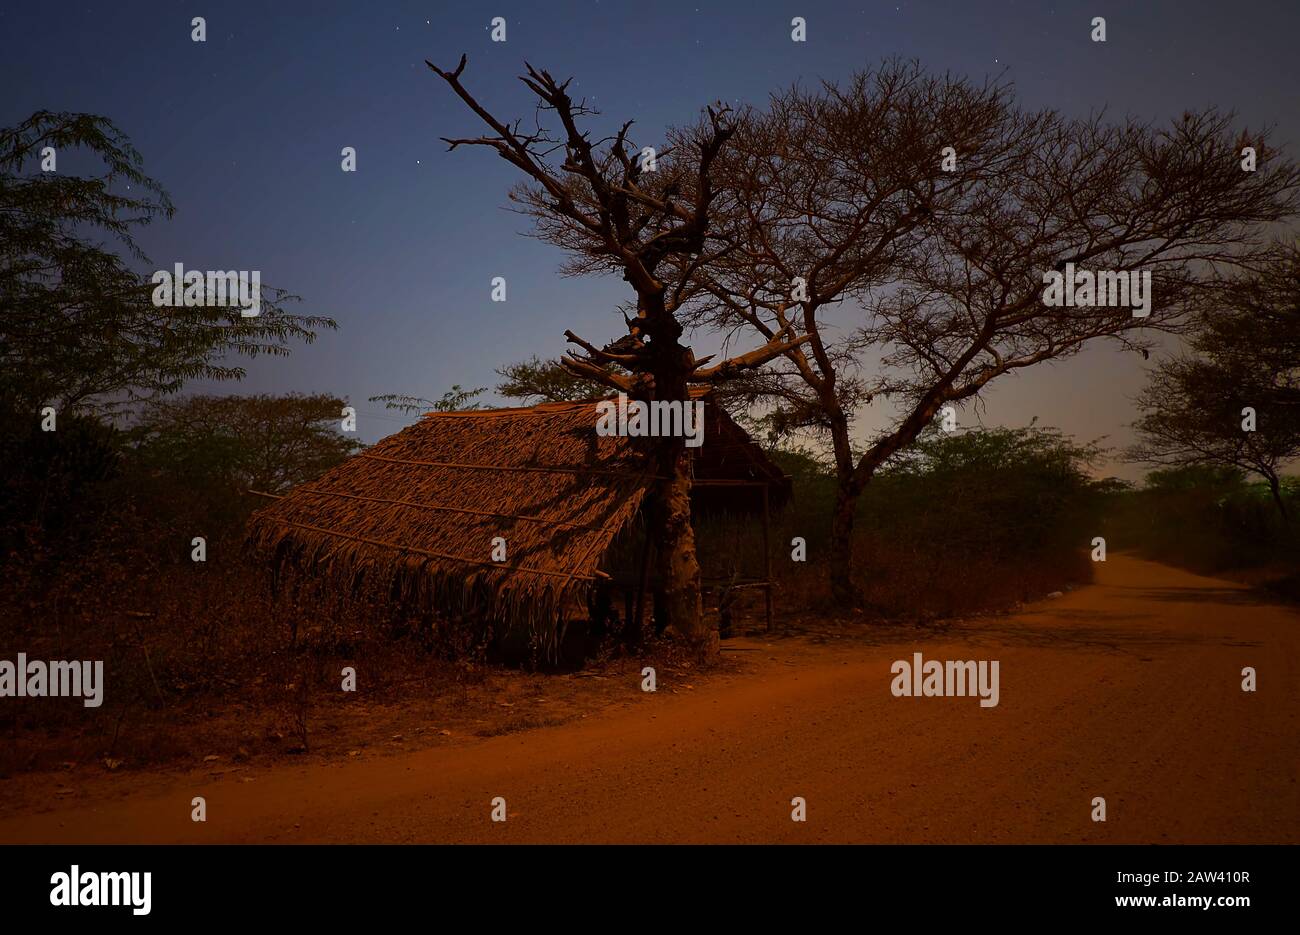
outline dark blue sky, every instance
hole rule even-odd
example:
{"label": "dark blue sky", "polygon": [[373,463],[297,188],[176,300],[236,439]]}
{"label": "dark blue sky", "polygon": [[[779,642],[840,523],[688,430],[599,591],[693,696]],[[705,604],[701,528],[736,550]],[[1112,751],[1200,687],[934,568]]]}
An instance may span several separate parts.
{"label": "dark blue sky", "polygon": [[[448,66],[468,52],[467,86],[500,115],[532,115],[528,92],[515,80],[524,60],[566,76],[611,120],[637,119],[640,143],[652,145],[664,125],[691,121],[710,100],[761,102],[769,90],[800,80],[836,79],[890,56],[918,57],[927,67],[979,77],[1006,71],[1024,105],[1162,118],[1213,105],[1236,110],[1245,125],[1271,124],[1293,158],[1300,143],[1300,4],[1290,0],[1243,3],[1177,2],[748,2],[349,3],[9,3],[0,12],[0,125],[9,126],[39,108],[108,115],[127,133],[176,203],[176,218],[145,231],[140,239],[156,268],[259,269],[264,281],[304,296],[303,310],[336,317],[342,329],[284,360],[252,362],[248,379],[223,391],[329,391],[349,397],[360,411],[360,435],[374,441],[405,421],[364,400],[384,391],[437,397],[452,384],[492,386],[493,367],[529,356],[561,353],[565,327],[601,344],[623,330],[613,306],[627,295],[620,280],[560,279],[558,250],[522,236],[527,220],[502,209],[515,171],[486,150],[447,152],[439,136],[478,133],[474,120],[422,60]],[[980,417],[988,424],[1022,424],[1035,415],[1076,435],[1125,441],[1132,396],[1143,381],[1141,359],[1104,350],[1016,377],[994,388]],[[507,277],[509,302],[490,302],[490,280]],[[340,148],[358,150],[358,173],[340,172]],[[491,17],[508,19],[508,42],[490,42]],[[1089,41],[1093,16],[1107,17],[1108,42]],[[807,19],[808,42],[790,42],[790,19]],[[192,16],[207,18],[207,43],[190,41]],[[859,426],[866,434],[886,416],[883,412]]]}

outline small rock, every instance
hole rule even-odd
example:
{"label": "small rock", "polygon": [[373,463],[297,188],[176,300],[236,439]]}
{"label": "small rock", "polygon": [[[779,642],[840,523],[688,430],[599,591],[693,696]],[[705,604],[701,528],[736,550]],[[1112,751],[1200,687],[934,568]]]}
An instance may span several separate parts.
{"label": "small rock", "polygon": [[1064,593],[1061,591],[1053,591],[1045,596],[1049,599],[1055,599],[1063,597]]}

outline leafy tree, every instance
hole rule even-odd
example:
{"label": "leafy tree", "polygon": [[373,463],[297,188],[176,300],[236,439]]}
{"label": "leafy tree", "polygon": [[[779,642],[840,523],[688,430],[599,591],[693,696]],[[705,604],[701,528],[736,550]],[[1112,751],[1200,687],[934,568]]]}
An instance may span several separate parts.
{"label": "leafy tree", "polygon": [[261,395],[227,396],[200,395],[152,401],[130,435],[142,463],[148,468],[169,471],[179,476],[218,484],[237,497],[249,489],[277,494],[317,477],[363,447],[358,441],[338,430],[345,400],[326,394]]}
{"label": "leafy tree", "polygon": [[486,387],[465,391],[458,383],[454,385],[437,400],[430,400],[422,397],[399,394],[386,394],[369,397],[369,401],[383,403],[387,409],[401,412],[406,415],[431,411],[444,412],[479,410],[485,408],[481,403],[471,402],[486,391]]}
{"label": "leafy tree", "polygon": [[942,538],[949,550],[977,552],[1000,561],[1027,559],[1037,555],[1077,553],[1088,542],[1083,525],[1100,501],[1100,493],[1087,470],[1101,453],[1095,444],[1078,444],[1057,430],[1032,426],[1017,428],[986,428],[945,432],[931,426],[879,474],[879,488],[867,506],[871,528],[911,527],[925,533],[917,538]]}
{"label": "leafy tree", "polygon": [[[589,378],[572,372],[558,359],[543,360],[535,355],[526,360],[497,368],[497,374],[505,380],[496,387],[497,394],[509,399],[518,399],[528,403],[569,401],[599,398],[608,392],[604,385]],[[617,369],[611,365],[609,369],[612,373]]]}
{"label": "leafy tree", "polygon": [[889,468],[894,475],[923,474],[930,476],[980,472],[993,478],[1000,467],[1010,463],[1033,467],[1040,475],[1064,486],[1082,487],[1091,483],[1086,470],[1101,453],[1095,444],[1078,444],[1056,429],[1032,425],[1019,428],[996,427],[945,432],[930,426]]}
{"label": "leafy tree", "polygon": [[146,406],[137,423],[125,432],[124,473],[118,484],[122,497],[140,516],[139,536],[159,541],[163,553],[178,559],[187,554],[192,536],[203,535],[209,542],[241,540],[249,514],[266,503],[249,492],[280,494],[295,486],[313,480],[361,448],[360,442],[339,430],[344,400],[327,394],[249,395],[201,395],[153,400]]}
{"label": "leafy tree", "polygon": [[[1300,202],[1300,169],[1268,145],[1267,133],[1248,138],[1232,128],[1230,116],[1212,112],[1185,114],[1170,125],[1019,110],[1008,88],[928,75],[915,64],[893,62],[854,77],[844,86],[797,87],[774,94],[766,111],[747,113],[714,167],[722,238],[734,247],[690,271],[698,285],[695,320],[727,331],[804,337],[767,370],[745,376],[742,392],[773,409],[771,429],[781,433],[807,428],[833,451],[839,487],[834,511],[831,578],[838,602],[856,605],[852,536],[858,500],[875,473],[921,434],[943,407],[979,397],[992,380],[1048,360],[1065,358],[1100,340],[1145,352],[1151,331],[1181,332],[1191,318],[1192,298],[1215,265],[1252,263],[1261,254],[1261,231],[1294,215]],[[1154,300],[1146,318],[1106,306],[1052,307],[1043,301],[1045,271],[1064,272],[1069,262],[1081,269],[1150,273]],[[869,407],[882,411],[891,424],[860,446],[854,444],[853,423]],[[1240,151],[1246,141],[1260,153],[1257,171],[1241,172]],[[844,321],[830,317],[845,305]]]}
{"label": "leafy tree", "polygon": [[1206,464],[1194,464],[1182,466],[1155,469],[1148,472],[1144,480],[1144,488],[1151,491],[1168,492],[1181,492],[1193,490],[1208,490],[1217,493],[1239,492],[1245,485],[1246,473],[1235,467]]}
{"label": "leafy tree", "polygon": [[1140,440],[1128,453],[1133,460],[1164,466],[1233,468],[1260,476],[1267,483],[1278,512],[1288,520],[1282,473],[1287,461],[1300,455],[1300,249],[1280,248],[1264,265],[1218,282],[1203,298],[1199,327],[1189,343],[1191,351],[1157,365],[1137,402],[1143,414],[1135,424]]}
{"label": "leafy tree", "polygon": [[485,408],[481,403],[471,401],[486,391],[486,388],[479,388],[471,390],[465,390],[458,384],[453,384],[450,390],[444,393],[440,399],[434,402],[433,407],[435,411],[443,412],[477,410]]}
{"label": "leafy tree", "polygon": [[117,507],[106,494],[107,485],[120,476],[123,470],[120,434],[98,417],[73,412],[59,417],[56,431],[42,431],[35,419],[6,420],[11,424],[0,426],[0,461],[6,468],[0,475],[0,565],[17,558],[39,559],[57,551],[69,555],[72,540],[84,539],[92,528],[97,527],[103,511]]}
{"label": "leafy tree", "polygon": [[[243,317],[236,307],[157,308],[152,301],[154,285],[131,264],[148,262],[132,237],[138,227],[173,215],[173,204],[157,182],[143,173],[141,158],[118,128],[106,118],[88,114],[39,111],[13,128],[0,129],[0,394],[11,414],[35,420],[40,406],[51,405],[61,413],[79,409],[110,409],[135,399],[176,392],[190,379],[229,380],[241,378],[245,370],[225,359],[229,356],[287,355],[291,340],[313,341],[317,329],[337,327],[328,317],[288,315],[283,306],[297,297],[264,286],[260,316]],[[85,150],[102,160],[103,173],[83,178],[40,169],[41,152],[49,146],[65,166],[73,150]],[[96,238],[107,236],[117,252]]]}

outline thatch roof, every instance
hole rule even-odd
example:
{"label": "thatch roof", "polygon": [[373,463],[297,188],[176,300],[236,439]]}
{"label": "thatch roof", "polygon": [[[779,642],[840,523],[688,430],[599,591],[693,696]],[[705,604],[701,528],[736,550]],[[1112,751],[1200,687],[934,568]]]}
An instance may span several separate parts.
{"label": "thatch roof", "polygon": [[[652,440],[596,435],[596,401],[508,409],[429,414],[254,514],[250,522],[250,542],[278,563],[332,578],[349,588],[365,576],[399,597],[448,613],[485,613],[495,619],[548,624],[565,600],[583,595],[603,574],[598,566],[616,535],[634,519],[655,479]],[[706,404],[706,442],[697,452],[697,476],[787,483],[783,475],[718,407]],[[507,540],[506,562],[491,561],[493,537]]]}

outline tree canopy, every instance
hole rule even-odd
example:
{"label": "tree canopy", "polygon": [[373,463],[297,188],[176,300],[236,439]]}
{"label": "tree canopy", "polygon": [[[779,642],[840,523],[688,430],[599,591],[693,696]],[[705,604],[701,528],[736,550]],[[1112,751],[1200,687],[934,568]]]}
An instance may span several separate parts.
{"label": "tree canopy", "polygon": [[[233,306],[155,307],[150,279],[135,268],[149,262],[133,238],[139,227],[174,216],[173,204],[158,182],[144,174],[141,156],[110,119],[90,114],[39,111],[16,126],[0,130],[0,390],[9,409],[34,416],[39,407],[50,405],[58,410],[103,409],[180,390],[189,379],[230,380],[244,376],[244,369],[229,358],[288,354],[291,341],[313,342],[318,330],[337,327],[329,317],[290,315],[284,307],[297,298],[282,290],[262,286],[261,314],[244,318]],[[82,177],[41,169],[47,147],[64,165],[71,150],[86,150],[102,162],[101,174]]]}
{"label": "tree canopy", "polygon": [[1200,300],[1199,324],[1189,343],[1189,351],[1158,364],[1136,402],[1142,414],[1135,425],[1140,440],[1128,452],[1133,460],[1166,467],[1218,466],[1243,470],[1266,480],[1279,510],[1286,515],[1285,500],[1281,494],[1281,474],[1287,462],[1300,455],[1300,249],[1285,245],[1260,265],[1221,279]]}

